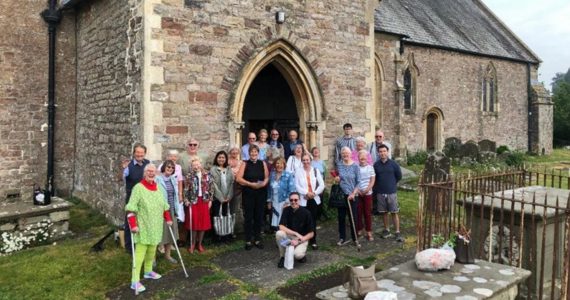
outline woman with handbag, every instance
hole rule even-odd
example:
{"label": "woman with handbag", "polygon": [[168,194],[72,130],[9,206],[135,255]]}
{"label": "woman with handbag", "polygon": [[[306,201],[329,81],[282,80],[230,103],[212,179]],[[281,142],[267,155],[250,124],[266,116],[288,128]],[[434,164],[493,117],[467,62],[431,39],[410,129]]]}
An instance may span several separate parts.
{"label": "woman with handbag", "polygon": [[285,159],[282,157],[278,157],[274,163],[274,167],[270,175],[269,180],[267,202],[268,208],[272,213],[271,226],[274,231],[278,231],[281,215],[284,207],[288,206],[289,202],[288,200],[290,193],[295,191],[294,175],[285,170]]}
{"label": "woman with handbag", "polygon": [[341,207],[337,207],[338,219],[339,240],[337,243],[338,246],[342,246],[348,243],[346,240],[346,220],[347,212],[349,215],[349,221],[351,224],[351,233],[353,242],[357,244],[357,236],[354,222],[355,218],[355,214],[358,202],[358,198],[357,197],[359,189],[358,184],[360,180],[360,170],[357,164],[351,159],[352,152],[349,147],[343,147],[341,150],[341,160],[337,165],[337,171],[334,178],[334,182],[339,184],[348,205]]}
{"label": "woman with handbag", "polygon": [[318,246],[316,240],[317,233],[316,231],[318,211],[321,201],[319,195],[324,191],[324,181],[319,171],[311,166],[311,156],[306,152],[302,157],[302,168],[298,170],[295,176],[295,184],[297,191],[301,194],[300,206],[306,207],[310,211],[313,222],[313,236],[310,241],[310,244],[313,250],[317,250]]}
{"label": "woman with handbag", "polygon": [[[212,205],[211,214],[220,218],[232,218],[232,212],[235,216],[235,212],[230,210],[230,202],[233,196],[234,175],[228,165],[228,159],[226,151],[219,151],[215,156],[213,163],[213,167],[209,170],[212,178],[214,193],[214,197]],[[218,237],[219,241],[229,241],[233,232],[234,222],[227,222],[227,225],[233,228],[216,228],[221,226],[216,224],[216,219],[214,219],[214,228]],[[226,233],[225,231],[231,231]]]}
{"label": "woman with handbag", "polygon": [[297,170],[301,169],[302,167],[302,156],[304,153],[304,148],[302,144],[297,144],[294,149],[293,154],[294,155],[289,156],[287,160],[286,170],[292,174],[295,175]]}
{"label": "woman with handbag", "polygon": [[[178,214],[177,210],[179,199],[178,182],[175,174],[176,166],[173,160],[167,160],[161,165],[160,169],[161,175],[156,177],[156,181],[159,186],[165,200],[169,206],[170,215],[172,220],[176,220]],[[164,256],[166,260],[173,264],[178,264],[177,260],[172,257],[171,254],[172,245],[177,242],[176,240],[172,240],[167,223],[164,221],[162,240],[160,243],[164,248]],[[177,240],[178,236],[178,226],[172,226],[173,235]]]}
{"label": "woman with handbag", "polygon": [[249,154],[250,158],[242,164],[237,174],[236,181],[243,187],[242,197],[244,212],[245,250],[251,250],[254,244],[258,249],[263,249],[263,244],[261,240],[261,231],[263,224],[264,209],[267,198],[267,192],[266,188],[269,178],[268,168],[265,162],[259,159],[259,147],[254,144],[249,147]]}
{"label": "woman with handbag", "polygon": [[206,251],[202,244],[205,231],[211,229],[211,223],[209,209],[212,205],[211,196],[212,198],[213,185],[209,173],[204,170],[199,159],[194,159],[191,163],[192,168],[191,172],[187,174],[185,186],[187,187],[185,205],[187,208],[185,224],[185,228],[192,231],[190,245],[188,252],[193,253],[196,247],[200,253]]}

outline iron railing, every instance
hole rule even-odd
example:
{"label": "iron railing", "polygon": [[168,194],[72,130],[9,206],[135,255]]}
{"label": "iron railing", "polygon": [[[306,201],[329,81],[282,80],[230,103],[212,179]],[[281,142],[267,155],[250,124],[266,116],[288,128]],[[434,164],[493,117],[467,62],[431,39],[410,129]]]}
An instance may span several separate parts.
{"label": "iron railing", "polygon": [[432,235],[442,235],[447,241],[462,225],[471,230],[471,242],[476,258],[527,269],[533,272],[525,284],[520,286],[521,294],[528,299],[566,299],[570,292],[569,279],[570,239],[570,175],[561,171],[531,170],[520,168],[483,173],[444,176],[436,179],[422,174],[419,184],[419,208],[417,218],[418,236],[417,251],[432,247]]}

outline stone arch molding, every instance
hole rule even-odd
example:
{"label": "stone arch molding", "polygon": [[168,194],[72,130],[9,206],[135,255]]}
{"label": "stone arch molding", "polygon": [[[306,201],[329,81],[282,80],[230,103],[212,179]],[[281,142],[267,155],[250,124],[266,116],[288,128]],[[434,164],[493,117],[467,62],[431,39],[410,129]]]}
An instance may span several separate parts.
{"label": "stone arch molding", "polygon": [[257,52],[243,68],[236,88],[233,94],[233,100],[229,109],[229,128],[232,145],[239,145],[241,141],[241,131],[244,125],[243,116],[243,110],[247,93],[251,85],[261,70],[269,64],[273,64],[281,73],[287,81],[295,98],[301,131],[301,136],[304,140],[309,142],[309,146],[315,146],[319,144],[318,128],[321,124],[324,111],[322,95],[318,81],[313,70],[308,62],[294,46],[284,39],[278,39]]}

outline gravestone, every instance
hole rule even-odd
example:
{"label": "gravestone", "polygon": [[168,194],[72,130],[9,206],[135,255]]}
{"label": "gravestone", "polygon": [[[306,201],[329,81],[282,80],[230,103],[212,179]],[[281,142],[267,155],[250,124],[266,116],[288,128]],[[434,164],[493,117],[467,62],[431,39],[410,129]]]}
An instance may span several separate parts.
{"label": "gravestone", "polygon": [[496,152],[496,142],[491,141],[487,139],[483,140],[482,140],[478,143],[480,151]]}
{"label": "gravestone", "polygon": [[445,180],[450,173],[450,159],[443,153],[439,151],[430,154],[429,155],[424,166],[424,181],[437,182]]}
{"label": "gravestone", "polygon": [[460,147],[459,154],[461,158],[468,157],[472,159],[474,161],[478,159],[480,150],[479,151],[479,147],[475,142],[471,141],[468,141]]}
{"label": "gravestone", "polygon": [[459,156],[459,150],[461,146],[462,143],[460,139],[455,137],[450,137],[445,140],[445,144],[443,150],[443,151],[447,157],[452,158],[458,158]]}

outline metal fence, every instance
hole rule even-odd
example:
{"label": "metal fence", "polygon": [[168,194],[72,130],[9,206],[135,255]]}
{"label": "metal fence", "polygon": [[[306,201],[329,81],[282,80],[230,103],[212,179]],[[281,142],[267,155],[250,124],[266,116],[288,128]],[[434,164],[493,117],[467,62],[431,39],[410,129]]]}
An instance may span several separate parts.
{"label": "metal fence", "polygon": [[470,230],[471,245],[476,258],[527,269],[533,273],[526,283],[520,286],[520,296],[529,299],[567,299],[570,289],[568,282],[570,252],[570,176],[559,171],[531,170],[520,168],[485,173],[444,176],[437,179],[422,174],[419,184],[420,197],[417,220],[418,238],[417,251],[432,247],[432,237],[437,234],[443,236],[446,241],[462,226]]}

